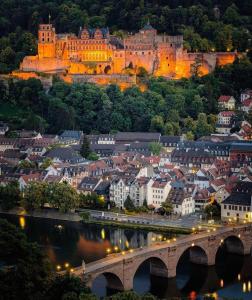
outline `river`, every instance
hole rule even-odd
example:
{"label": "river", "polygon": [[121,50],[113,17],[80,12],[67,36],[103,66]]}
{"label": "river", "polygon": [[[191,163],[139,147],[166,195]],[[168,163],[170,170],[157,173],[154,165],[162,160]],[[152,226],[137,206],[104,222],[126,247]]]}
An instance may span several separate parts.
{"label": "river", "polygon": [[[162,236],[156,233],[137,230],[118,229],[107,227],[103,227],[96,225],[83,225],[79,223],[26,217],[22,217],[7,215],[0,215],[20,227],[27,235],[29,240],[36,242],[48,256],[55,268],[66,269],[65,264],[69,268],[81,265],[83,259],[87,263],[104,257],[108,250],[119,249],[123,250],[147,245],[151,243],[156,239],[163,239],[173,237],[168,234]],[[197,266],[189,263],[187,255],[183,256],[178,266],[176,279],[165,279],[149,275],[149,263],[144,263],[138,270],[134,278],[134,290],[139,293],[144,293],[149,291],[153,294],[165,299],[192,299],[203,299],[203,295],[211,294],[217,299],[225,297],[247,300],[252,300],[252,257],[248,256],[245,257],[219,252],[216,266],[212,267]],[[95,294],[100,297],[116,292],[106,288],[106,280],[101,276],[94,281],[92,289]]]}

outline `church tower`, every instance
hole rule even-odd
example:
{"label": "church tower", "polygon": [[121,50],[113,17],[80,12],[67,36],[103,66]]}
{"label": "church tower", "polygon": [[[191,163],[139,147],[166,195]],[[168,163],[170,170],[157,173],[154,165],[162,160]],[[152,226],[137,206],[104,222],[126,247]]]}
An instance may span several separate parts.
{"label": "church tower", "polygon": [[54,58],[55,56],[55,49],[56,39],[55,28],[51,25],[53,24],[41,24],[40,26],[39,24],[38,39],[38,53],[39,59],[44,58]]}

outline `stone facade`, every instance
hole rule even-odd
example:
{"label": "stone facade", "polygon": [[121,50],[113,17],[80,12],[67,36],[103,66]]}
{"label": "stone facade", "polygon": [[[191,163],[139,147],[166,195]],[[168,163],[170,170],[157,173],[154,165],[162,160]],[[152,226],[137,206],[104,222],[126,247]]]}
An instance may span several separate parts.
{"label": "stone facade", "polygon": [[111,74],[118,75],[126,74],[133,75],[138,73],[141,67],[145,69],[149,74],[171,78],[189,77],[192,64],[199,60],[201,65],[200,70],[201,74],[206,74],[214,70],[216,65],[223,65],[234,61],[236,53],[188,53],[183,48],[183,36],[170,36],[163,34],[158,34],[156,30],[149,24],[145,25],[140,31],[123,39],[111,35],[108,28],[101,28],[93,29],[87,28],[81,29],[77,37],[75,34],[57,34],[52,24],[40,24],[38,34],[38,55],[25,57],[20,67],[20,71],[27,72],[63,73],[70,75],[94,75],[103,74],[107,75]]}
{"label": "stone facade", "polygon": [[177,265],[185,251],[189,251],[190,260],[192,263],[211,266],[215,264],[216,256],[220,247],[225,247],[227,252],[240,255],[246,255],[251,254],[252,246],[252,229],[251,225],[243,225],[233,228],[229,227],[220,229],[216,231],[183,237],[179,239],[156,244],[146,248],[135,249],[128,253],[124,253],[114,254],[95,262],[86,265],[85,274],[80,266],[73,271],[76,276],[84,277],[87,283],[91,288],[93,282],[98,276],[103,275],[106,277],[108,287],[123,290],[129,290],[133,288],[133,280],[136,272],[142,263],[150,260],[150,273],[156,276],[168,278],[172,278],[176,276]]}

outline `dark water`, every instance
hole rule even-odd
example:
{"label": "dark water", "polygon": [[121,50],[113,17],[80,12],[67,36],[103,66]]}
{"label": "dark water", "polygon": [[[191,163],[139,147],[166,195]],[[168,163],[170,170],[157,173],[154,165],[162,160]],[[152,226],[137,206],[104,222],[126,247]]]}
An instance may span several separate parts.
{"label": "dark water", "polygon": [[[64,270],[66,262],[71,267],[79,266],[84,258],[86,263],[96,260],[105,256],[107,248],[112,249],[115,247],[122,249],[134,248],[147,245],[152,243],[153,238],[159,238],[160,236],[154,233],[150,232],[110,228],[93,225],[82,225],[78,223],[11,216],[1,215],[24,230],[30,241],[36,241],[46,253],[54,266],[60,266]],[[140,293],[150,292],[164,299],[202,299],[203,295],[212,295],[218,299],[224,297],[228,297],[237,299],[252,300],[252,256],[246,256],[246,257],[228,254],[223,251],[219,251],[217,258],[217,264],[213,267],[207,267],[190,264],[186,253],[181,259],[178,266],[176,279],[165,279],[149,275],[150,264],[146,263],[140,266],[134,278],[134,290]],[[114,292],[106,287],[106,280],[101,276],[94,281],[92,290],[100,297]]]}

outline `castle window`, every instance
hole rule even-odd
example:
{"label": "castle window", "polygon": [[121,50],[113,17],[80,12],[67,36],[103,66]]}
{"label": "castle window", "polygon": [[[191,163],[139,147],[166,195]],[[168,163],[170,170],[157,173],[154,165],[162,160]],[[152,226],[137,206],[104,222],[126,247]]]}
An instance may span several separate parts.
{"label": "castle window", "polygon": [[165,58],[168,60],[168,57]]}
{"label": "castle window", "polygon": [[142,52],[142,55],[144,55],[144,52]]}
{"label": "castle window", "polygon": [[42,41],[44,41],[44,38],[42,38]]}
{"label": "castle window", "polygon": [[48,43],[50,39],[48,37],[47,39]]}
{"label": "castle window", "polygon": [[149,55],[151,55],[151,52],[149,52]]}
{"label": "castle window", "polygon": [[173,47],[172,43],[171,45],[170,43],[170,47]]}

